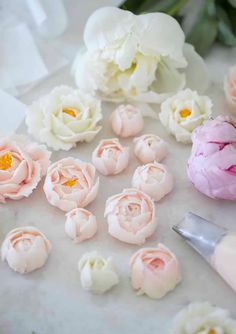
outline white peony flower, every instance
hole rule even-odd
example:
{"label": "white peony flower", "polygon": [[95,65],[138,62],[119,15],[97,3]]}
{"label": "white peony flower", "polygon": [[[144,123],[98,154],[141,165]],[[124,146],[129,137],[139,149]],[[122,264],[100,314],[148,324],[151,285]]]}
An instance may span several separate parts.
{"label": "white peony flower", "polygon": [[90,291],[94,293],[101,294],[111,289],[114,285],[118,284],[119,280],[118,276],[115,269],[112,259],[109,257],[107,260],[105,259],[95,251],[93,252],[87,253],[83,255],[78,264],[78,266],[80,273],[81,285],[85,290]]}
{"label": "white peony flower", "polygon": [[53,89],[49,94],[44,96],[30,106],[26,118],[26,123],[28,127],[28,132],[34,136],[38,140],[45,143],[54,150],[68,150],[75,146],[77,142],[87,141],[88,142],[92,140],[100,130],[102,128],[97,124],[102,118],[100,101],[91,96],[80,91],[67,86],[60,86]]}
{"label": "white peony flower", "polygon": [[105,7],[97,10],[89,17],[84,32],[84,40],[87,52],[79,52],[74,62],[72,69],[76,83],[79,87],[90,92],[97,92],[105,99],[120,101],[125,100],[131,100],[148,103],[160,103],[168,97],[187,86],[193,89],[204,90],[208,87],[208,78],[205,65],[201,57],[196,53],[191,45],[185,43],[185,36],[178,22],[170,16],[163,13],[152,13],[136,16],[130,12],[113,7]]}
{"label": "white peony flower", "polygon": [[174,320],[172,329],[170,334],[236,334],[236,321],[230,318],[228,311],[223,309],[219,308],[213,306],[207,302],[201,303],[194,303],[190,304],[185,308],[179,312],[176,316]]}
{"label": "white peony flower", "polygon": [[161,104],[161,111],[159,115],[161,122],[172,135],[174,135],[177,141],[185,143],[191,143],[191,135],[194,129],[204,123],[204,121],[209,119],[212,113],[212,102],[210,98],[206,96],[201,96],[195,91],[189,90],[191,89],[186,89],[169,98]]}

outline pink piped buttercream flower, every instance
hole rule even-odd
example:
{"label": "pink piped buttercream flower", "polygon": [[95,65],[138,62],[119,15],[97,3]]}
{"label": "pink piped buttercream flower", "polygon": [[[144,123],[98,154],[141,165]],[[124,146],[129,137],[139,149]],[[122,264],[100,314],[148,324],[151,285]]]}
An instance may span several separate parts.
{"label": "pink piped buttercream flower", "polygon": [[140,110],[132,105],[119,105],[118,108],[113,111],[110,118],[111,126],[115,134],[119,136],[124,138],[137,135],[137,134],[141,132],[144,126],[144,123],[142,115]]}
{"label": "pink piped buttercream flower", "polygon": [[143,163],[147,163],[155,161],[161,162],[166,156],[168,151],[167,145],[165,141],[158,136],[153,134],[146,134],[142,136],[134,139],[134,152],[137,158]]}
{"label": "pink piped buttercream flower", "polygon": [[129,148],[122,146],[117,138],[112,139],[106,139],[101,141],[97,147],[93,152],[92,157],[92,161],[96,168],[101,174],[106,175],[115,175],[120,173],[128,166],[129,160]]}
{"label": "pink piped buttercream flower", "polygon": [[8,199],[18,200],[24,197],[28,197],[37,186],[42,177],[46,174],[47,169],[50,163],[50,158],[51,154],[44,145],[40,145],[29,141],[25,136],[13,136],[11,137],[0,138],[0,202],[5,203],[7,198]]}
{"label": "pink piped buttercream flower", "polygon": [[31,272],[43,266],[47,260],[49,254],[51,249],[51,245],[49,241],[43,233],[36,228],[32,226],[26,226],[17,228],[9,232],[6,236],[1,248],[1,256],[3,261],[6,261],[11,269],[22,274]]}
{"label": "pink piped buttercream flower", "polygon": [[166,169],[165,165],[155,162],[149,163],[145,165],[137,167],[134,173],[132,180],[132,186],[146,193],[153,199],[157,201],[161,200],[167,194],[172,191],[174,184],[174,180],[173,175]]}
{"label": "pink piped buttercream flower", "polygon": [[94,236],[97,231],[97,223],[96,218],[92,213],[85,209],[81,208],[77,208],[72,210],[66,214],[65,231],[68,236],[74,241],[78,243],[91,238]]}
{"label": "pink piped buttercream flower", "polygon": [[143,244],[148,237],[152,235],[155,230],[157,225],[157,221],[155,218],[155,209],[154,204],[151,198],[146,194],[136,189],[125,189],[122,193],[109,197],[106,202],[105,211],[105,217],[107,218],[109,233],[114,237],[121,241],[133,244]]}
{"label": "pink piped buttercream flower", "polygon": [[232,110],[235,114],[236,112],[236,66],[234,66],[230,68],[227,74],[224,79],[224,88],[226,99],[229,104],[231,107],[231,112]]}
{"label": "pink piped buttercream flower", "polygon": [[99,178],[95,176],[96,172],[95,167],[91,164],[79,160],[71,157],[67,157],[54,163],[49,167],[45,181],[44,187],[44,191],[49,202],[51,204],[66,212],[79,207],[85,207],[95,199],[98,192],[99,182]]}
{"label": "pink piped buttercream flower", "polygon": [[167,247],[162,244],[158,244],[156,248],[145,248],[141,249],[135,253],[132,257],[130,261],[131,278],[131,282],[134,289],[138,291],[138,294],[145,294],[154,299],[159,299],[166,295],[169,291],[173,290],[176,286],[181,280],[181,274],[180,267],[178,261],[176,257]]}

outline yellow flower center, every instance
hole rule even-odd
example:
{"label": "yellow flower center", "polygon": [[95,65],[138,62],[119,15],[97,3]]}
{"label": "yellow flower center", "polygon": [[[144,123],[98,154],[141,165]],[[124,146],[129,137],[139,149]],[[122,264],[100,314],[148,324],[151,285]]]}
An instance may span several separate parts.
{"label": "yellow flower center", "polygon": [[70,116],[75,118],[77,113],[75,109],[69,107],[65,107],[62,109],[63,113],[68,114]]}
{"label": "yellow flower center", "polygon": [[210,329],[208,332],[208,334],[216,334],[216,331],[214,329]]}
{"label": "yellow flower center", "polygon": [[0,170],[6,170],[10,168],[12,164],[12,155],[8,152],[6,153],[0,157]]}
{"label": "yellow flower center", "polygon": [[73,178],[69,179],[65,182],[63,184],[64,186],[73,187],[77,181],[77,178]]}
{"label": "yellow flower center", "polygon": [[185,108],[181,110],[180,111],[179,113],[182,118],[185,118],[189,116],[190,114],[191,116],[191,110],[187,109],[189,108]]}
{"label": "yellow flower center", "polygon": [[133,62],[130,67],[129,70],[132,72],[136,69],[137,65],[137,63],[135,62]]}

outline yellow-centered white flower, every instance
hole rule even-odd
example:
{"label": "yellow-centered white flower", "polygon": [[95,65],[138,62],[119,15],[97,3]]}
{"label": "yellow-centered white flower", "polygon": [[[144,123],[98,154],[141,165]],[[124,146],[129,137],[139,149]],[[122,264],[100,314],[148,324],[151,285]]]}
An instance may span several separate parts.
{"label": "yellow-centered white flower", "polygon": [[118,284],[119,280],[118,276],[115,269],[112,258],[105,259],[95,251],[93,252],[87,253],[83,255],[78,264],[78,268],[80,272],[81,285],[85,290],[90,291],[94,293],[101,294],[111,289],[114,285]]}
{"label": "yellow-centered white flower", "polygon": [[29,108],[26,118],[26,123],[28,127],[28,132],[34,136],[38,140],[45,143],[54,150],[68,150],[75,146],[77,142],[81,142],[84,141],[89,142],[94,139],[94,138],[101,128],[98,124],[102,117],[100,101],[90,95],[86,94],[67,86],[60,86],[55,88],[48,94],[33,103]]}
{"label": "yellow-centered white flower", "polygon": [[200,91],[205,90],[208,85],[208,78],[205,64],[200,56],[196,53],[191,45],[185,43],[184,33],[176,20],[172,17],[163,13],[151,13],[137,16],[128,11],[112,7],[105,7],[97,10],[90,16],[86,24],[84,32],[85,52],[79,51],[72,68],[76,83],[82,89],[99,93],[102,98],[116,101],[127,100],[151,103],[160,103],[169,96],[187,86]]}
{"label": "yellow-centered white flower", "polygon": [[236,321],[231,318],[228,311],[217,307],[213,306],[207,302],[201,303],[194,303],[190,304],[176,315],[171,332],[171,334],[232,334],[236,334]]}
{"label": "yellow-centered white flower", "polygon": [[170,134],[174,135],[177,141],[185,143],[191,143],[191,135],[194,129],[202,124],[211,117],[212,111],[212,102],[210,98],[206,96],[201,96],[195,91],[189,90],[191,89],[186,89],[169,98],[161,104],[161,111],[159,115],[160,120]]}

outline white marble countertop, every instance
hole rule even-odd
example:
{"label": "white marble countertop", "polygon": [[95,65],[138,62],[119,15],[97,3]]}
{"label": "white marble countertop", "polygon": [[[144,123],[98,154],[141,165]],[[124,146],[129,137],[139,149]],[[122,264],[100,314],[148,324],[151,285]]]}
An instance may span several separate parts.
{"label": "white marble countertop", "polygon": [[[223,226],[236,230],[236,207],[235,202],[212,200],[197,192],[187,179],[185,169],[186,161],[190,153],[190,146],[179,144],[171,137],[166,132],[158,121],[147,119],[143,133],[157,133],[169,143],[169,154],[165,162],[177,179],[173,192],[162,200],[157,206],[159,225],[155,234],[146,242],[145,246],[154,246],[161,241],[173,250],[179,258],[183,274],[183,281],[176,289],[161,300],[151,300],[144,296],[137,296],[131,287],[129,279],[129,258],[139,247],[119,242],[108,235],[106,222],[103,216],[105,199],[109,196],[119,192],[130,185],[132,174],[138,163],[134,157],[126,172],[114,177],[102,177],[98,198],[87,208],[96,214],[100,229],[94,238],[81,244],[75,244],[64,234],[64,213],[50,205],[43,194],[42,182],[29,198],[18,201],[10,201],[0,207],[0,242],[9,230],[19,226],[32,225],[37,227],[45,233],[52,243],[53,247],[49,260],[45,267],[28,275],[20,275],[14,272],[4,263],[0,263],[0,334],[58,334],[83,333],[144,334],[154,332],[160,334],[167,334],[171,320],[176,312],[190,302],[207,300],[214,304],[229,309],[236,318],[236,295],[212,269],[177,235],[170,228],[181,219],[187,211],[192,211]],[[77,263],[82,254],[91,250],[97,250],[105,256],[113,255],[120,277],[120,284],[108,293],[101,296],[93,295],[82,290],[77,269]],[[214,104],[214,115],[226,112],[221,80],[225,70],[236,58],[236,50],[215,47],[207,59],[208,64],[213,83],[208,93],[212,97]],[[53,153],[52,161],[67,156],[74,156],[86,161],[91,161],[91,153],[100,139],[114,137],[108,125],[107,117],[113,108],[113,105],[104,105],[103,129],[92,143],[79,145],[69,152]],[[21,99],[27,104],[59,83],[73,85],[73,80],[70,76],[69,68],[65,68],[36,87]],[[132,145],[132,140],[122,140],[123,143]],[[23,124],[19,132],[26,132]]]}

